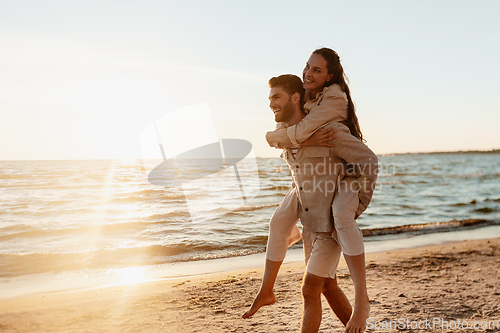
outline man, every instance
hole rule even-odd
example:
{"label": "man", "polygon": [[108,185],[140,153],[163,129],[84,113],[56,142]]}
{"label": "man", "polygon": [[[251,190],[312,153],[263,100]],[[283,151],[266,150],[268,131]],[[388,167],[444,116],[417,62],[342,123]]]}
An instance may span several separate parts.
{"label": "man", "polygon": [[[304,146],[297,149],[283,149],[283,155],[292,172],[293,181],[299,202],[299,215],[303,228],[303,237],[307,266],[303,281],[302,291],[304,304],[301,325],[301,332],[317,332],[321,322],[321,294],[323,293],[335,313],[344,324],[348,321],[352,311],[350,304],[344,294],[337,286],[335,274],[341,252],[333,226],[331,206],[335,192],[346,173],[348,163],[356,165],[364,181],[360,186],[363,192],[371,197],[376,179],[378,161],[374,153],[361,142],[351,135],[347,127],[338,123],[332,123],[327,126],[335,129],[337,137],[332,147],[322,146]],[[302,120],[305,116],[302,105],[304,91],[301,79],[293,75],[282,75],[270,80],[270,106],[274,113],[276,122],[284,122],[288,126],[293,126]]]}

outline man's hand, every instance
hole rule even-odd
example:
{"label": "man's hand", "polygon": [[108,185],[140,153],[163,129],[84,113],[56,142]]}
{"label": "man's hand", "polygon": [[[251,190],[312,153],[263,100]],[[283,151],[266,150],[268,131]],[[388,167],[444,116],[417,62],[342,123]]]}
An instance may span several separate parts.
{"label": "man's hand", "polygon": [[334,135],[337,131],[332,128],[324,129],[325,128],[320,128],[310,137],[299,145],[304,146],[313,146],[311,145],[320,146],[325,146],[332,147],[334,146],[328,143],[328,142],[338,137]]}

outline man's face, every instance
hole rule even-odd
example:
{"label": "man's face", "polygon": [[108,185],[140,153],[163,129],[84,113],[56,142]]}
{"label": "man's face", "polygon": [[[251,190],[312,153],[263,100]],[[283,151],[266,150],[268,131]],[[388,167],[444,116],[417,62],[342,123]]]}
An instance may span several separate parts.
{"label": "man's face", "polygon": [[291,100],[291,96],[280,87],[278,86],[276,87],[272,87],[270,91],[269,98],[270,102],[269,106],[274,113],[276,122],[287,122],[292,116],[294,112],[293,105]]}

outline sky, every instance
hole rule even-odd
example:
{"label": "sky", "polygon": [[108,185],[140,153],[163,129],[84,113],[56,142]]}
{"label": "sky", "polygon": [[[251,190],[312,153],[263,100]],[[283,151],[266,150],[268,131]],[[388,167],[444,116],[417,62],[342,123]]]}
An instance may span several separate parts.
{"label": "sky", "polygon": [[[0,0],[0,160],[115,159],[141,158],[140,133],[152,122],[174,111],[200,103],[207,103],[216,133],[219,138],[243,139],[252,143],[255,155],[261,157],[278,157],[279,151],[268,146],[264,138],[266,132],[275,128],[274,117],[268,106],[268,78],[287,73],[300,75],[310,53],[318,47],[330,47],[338,52],[348,77],[360,124],[369,147],[378,154],[415,152],[500,149],[500,63],[500,1],[461,1],[456,0],[384,1],[176,1],[10,1]],[[184,125],[177,127],[179,141],[195,139],[200,129]]]}

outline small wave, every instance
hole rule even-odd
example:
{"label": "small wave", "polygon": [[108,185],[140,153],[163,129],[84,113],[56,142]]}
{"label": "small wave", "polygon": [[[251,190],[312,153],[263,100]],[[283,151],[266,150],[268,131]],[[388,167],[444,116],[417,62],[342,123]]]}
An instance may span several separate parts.
{"label": "small wave", "polygon": [[120,197],[112,198],[110,201],[114,203],[134,203],[146,201],[149,199],[138,196],[128,196],[126,197]]}
{"label": "small wave", "polygon": [[179,262],[186,261],[209,260],[216,259],[230,258],[240,256],[244,256],[263,252],[266,250],[263,248],[259,249],[249,249],[230,251],[224,251],[214,252],[196,255],[191,256],[183,258],[179,258]]}
{"label": "small wave", "polygon": [[[160,193],[159,196],[160,199],[167,200],[185,200],[185,195],[181,193],[182,194],[172,193]],[[192,197],[192,196],[193,195],[189,196]]]}
{"label": "small wave", "polygon": [[10,215],[26,217],[31,217],[35,219],[50,217],[54,217],[56,215],[60,216],[67,215],[72,217],[78,215],[82,216],[88,213],[94,213],[96,209],[91,207],[78,209],[74,208],[68,209],[64,209],[57,207],[52,207],[56,205],[48,204],[31,209],[27,205],[24,210],[18,209],[18,207],[12,208],[10,207],[8,211],[0,212],[0,215]]}
{"label": "small wave", "polygon": [[25,232],[31,230],[32,230],[33,227],[29,225],[25,224],[16,224],[18,225],[14,225],[0,228],[0,231],[2,234],[7,233],[14,233]]}
{"label": "small wave", "polygon": [[481,178],[484,179],[491,179],[500,178],[500,173],[496,173],[494,174],[485,175]]}
{"label": "small wave", "polygon": [[152,189],[148,189],[146,190],[142,190],[135,192],[131,193],[135,195],[141,196],[146,195],[144,196],[155,195],[164,194],[165,191],[164,190]]}
{"label": "small wave", "polygon": [[256,236],[250,237],[241,241],[243,243],[241,244],[252,245],[265,245],[267,244],[268,236],[266,235],[262,235],[260,236]]}
{"label": "small wave", "polygon": [[0,174],[0,179],[7,179],[5,180],[12,179],[21,179],[19,180],[26,179],[31,179],[35,178],[35,175],[27,174]]}
{"label": "small wave", "polygon": [[52,201],[49,201],[44,205],[48,207],[55,206],[62,206],[70,204],[74,204],[74,200],[56,200]]}
{"label": "small wave", "polygon": [[[459,203],[453,204],[450,206],[456,207],[460,207],[464,206],[473,205],[477,204],[477,200],[473,199],[475,200],[472,200],[468,203]],[[487,201],[486,199],[485,201]]]}
{"label": "small wave", "polygon": [[428,178],[453,178],[464,179],[480,177],[484,178],[486,176],[491,178],[493,176],[491,175],[484,175],[480,172],[468,174],[445,174],[423,173],[417,172],[399,173],[397,172],[393,175],[402,177],[407,176],[422,176]]}
{"label": "small wave", "polygon": [[462,229],[473,228],[495,225],[500,225],[500,222],[496,221],[480,219],[468,219],[466,220],[456,220],[445,222],[441,222],[418,224],[414,224],[392,227],[381,228],[363,229],[362,230],[364,236],[370,236],[391,235],[405,233],[415,233],[419,234],[432,233],[447,231],[457,231],[458,228]]}
{"label": "small wave", "polygon": [[395,176],[395,174],[391,173],[386,173],[380,172],[378,175],[379,180],[380,178],[391,177]]}
{"label": "small wave", "polygon": [[1,212],[9,213],[6,210],[9,209],[9,210],[18,209],[25,209],[29,207],[30,205],[26,203],[22,203],[16,202],[18,203],[3,203],[2,206],[5,206],[5,211]]}
{"label": "small wave", "polygon": [[403,209],[419,210],[424,210],[424,208],[419,207],[415,206],[403,205],[399,206]]}
{"label": "small wave", "polygon": [[236,212],[253,211],[260,210],[264,208],[276,207],[280,204],[278,203],[273,203],[271,204],[257,205],[247,206],[243,206],[236,209],[232,212]]}
{"label": "small wave", "polygon": [[152,199],[157,200],[167,200],[171,201],[176,200],[185,200],[184,194],[174,193],[170,193],[166,191],[162,190],[144,190],[142,191],[134,192],[126,194],[123,196],[118,196],[112,199],[112,201],[117,202],[136,202],[152,200]]}
{"label": "small wave", "polygon": [[188,211],[180,210],[176,210],[163,214],[154,214],[147,217],[146,218],[147,220],[151,220],[159,222],[165,222],[170,220],[174,220],[180,218],[189,218],[190,216],[189,212]]}
{"label": "small wave", "polygon": [[276,192],[278,193],[264,194],[259,194],[259,199],[267,198],[280,197],[285,196],[286,194],[286,192]]}
{"label": "small wave", "polygon": [[[15,228],[11,228],[10,233],[0,235],[0,241],[5,241],[14,239],[33,238],[56,237],[57,236],[71,237],[76,235],[80,236],[85,235],[100,235],[104,237],[108,235],[115,235],[119,232],[142,231],[151,226],[164,224],[168,221],[159,221],[155,222],[131,222],[107,224],[72,228],[58,229],[38,229],[33,227]],[[165,230],[161,230],[163,234],[168,232]]]}
{"label": "small wave", "polygon": [[281,185],[276,185],[263,188],[260,190],[269,191],[285,191],[285,192],[290,190],[290,184],[286,184],[288,185],[279,186]]}
{"label": "small wave", "polygon": [[379,181],[379,184],[382,185],[390,185],[403,184],[407,182],[399,181]]}
{"label": "small wave", "polygon": [[498,210],[487,207],[482,207],[484,208],[479,208],[474,210],[475,212],[482,213],[493,213],[498,211]]}

